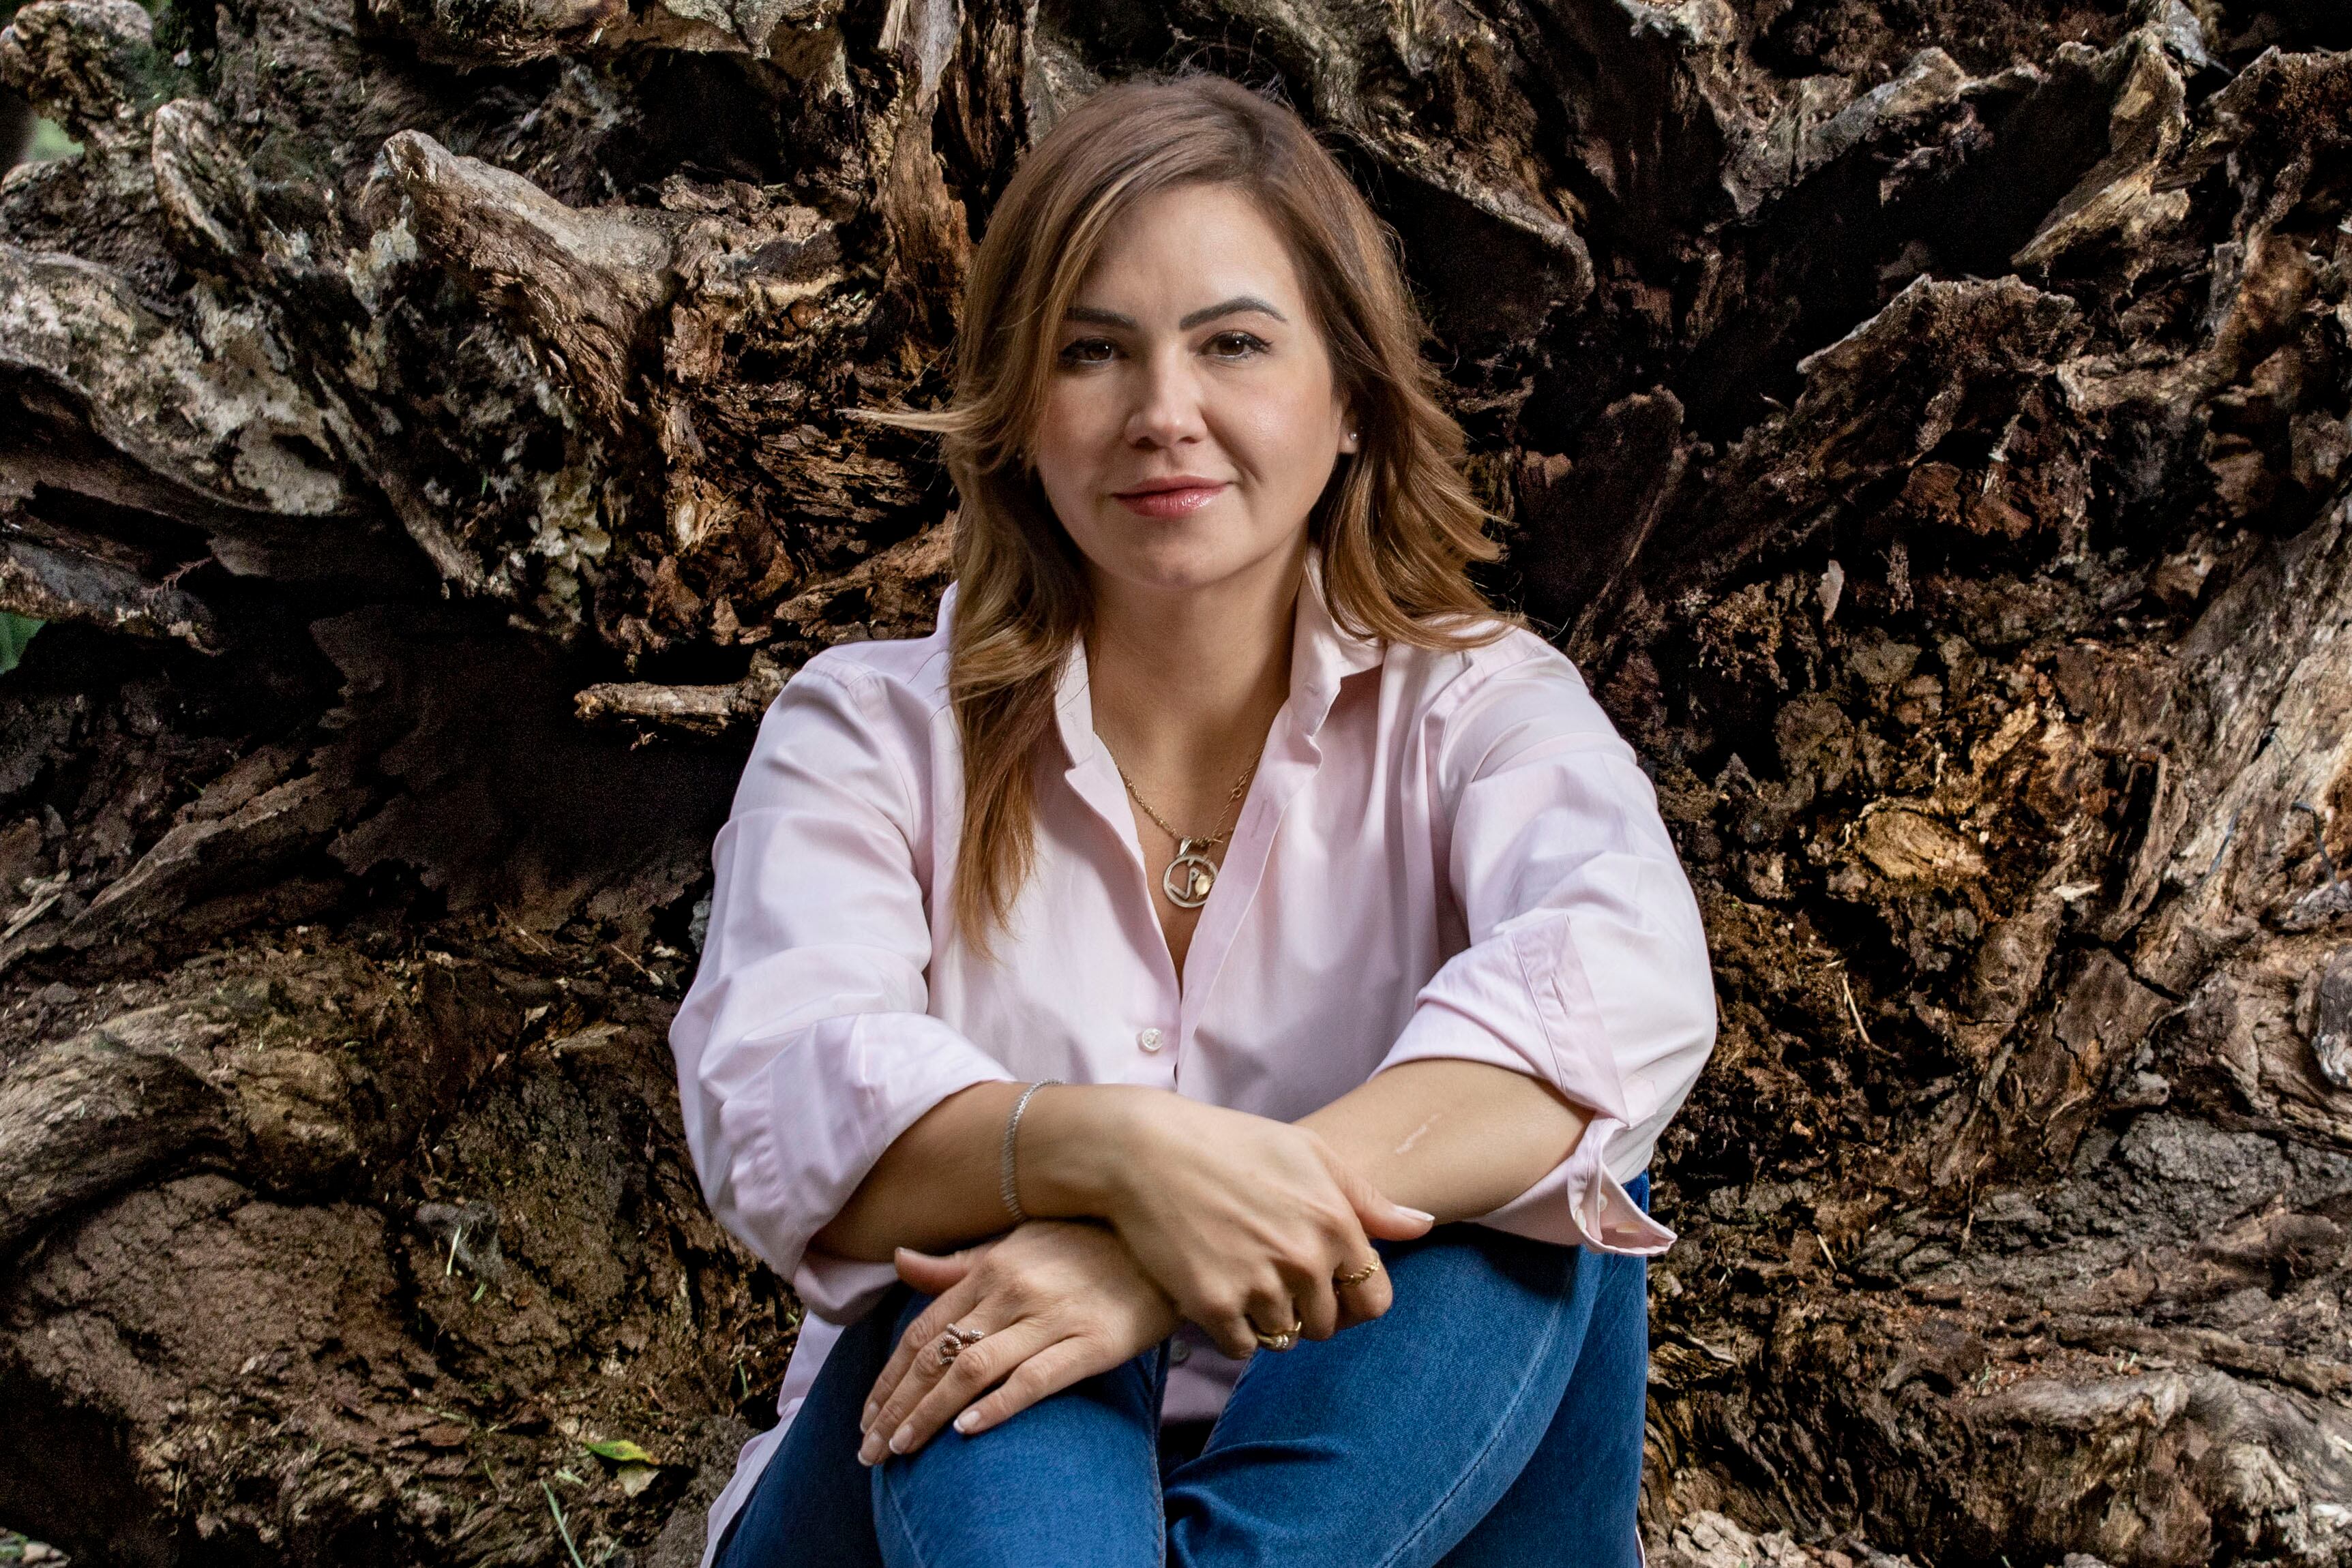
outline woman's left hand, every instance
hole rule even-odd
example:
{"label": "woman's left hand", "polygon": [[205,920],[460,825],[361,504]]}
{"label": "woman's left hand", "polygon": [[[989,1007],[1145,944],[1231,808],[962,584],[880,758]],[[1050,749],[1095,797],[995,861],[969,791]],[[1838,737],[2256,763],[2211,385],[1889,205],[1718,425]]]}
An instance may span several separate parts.
{"label": "woman's left hand", "polygon": [[[1120,1364],[1168,1337],[1178,1321],[1174,1305],[1141,1269],[1124,1242],[1107,1226],[1041,1219],[1025,1223],[1000,1240],[942,1259],[900,1248],[896,1261],[902,1279],[938,1298],[908,1326],[876,1384],[865,1410],[861,1463],[918,1450],[950,1420],[967,1437],[983,1431],[1047,1396]],[[950,1323],[982,1333],[943,1364],[938,1352]]]}

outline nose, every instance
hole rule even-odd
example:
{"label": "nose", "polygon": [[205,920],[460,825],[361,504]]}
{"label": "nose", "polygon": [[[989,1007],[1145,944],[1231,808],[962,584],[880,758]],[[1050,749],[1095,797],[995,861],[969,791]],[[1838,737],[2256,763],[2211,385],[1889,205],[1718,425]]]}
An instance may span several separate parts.
{"label": "nose", "polygon": [[1135,404],[1129,416],[1126,434],[1130,444],[1140,448],[1175,448],[1204,439],[1206,433],[1200,382],[1181,347],[1157,348],[1142,359]]}

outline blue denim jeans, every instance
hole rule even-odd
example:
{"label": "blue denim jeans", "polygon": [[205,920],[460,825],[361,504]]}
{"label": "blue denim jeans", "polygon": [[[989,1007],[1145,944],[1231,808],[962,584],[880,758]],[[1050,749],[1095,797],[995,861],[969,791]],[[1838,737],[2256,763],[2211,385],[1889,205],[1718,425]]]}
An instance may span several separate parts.
{"label": "blue denim jeans", "polygon": [[[1413,1243],[1379,1243],[1395,1290],[1389,1313],[1331,1338],[1253,1357],[1201,1453],[1161,1474],[1157,1429],[1169,1348],[1164,1344],[970,1438],[946,1428],[919,1453],[866,1470],[856,1458],[861,1406],[899,1333],[929,1301],[900,1289],[838,1341],[788,1434],[723,1542],[717,1568],[1634,1568],[1647,1369],[1646,1279],[1643,1260],[1534,1242],[1471,1225],[1445,1225]],[[1629,1187],[1646,1207],[1646,1176]]]}

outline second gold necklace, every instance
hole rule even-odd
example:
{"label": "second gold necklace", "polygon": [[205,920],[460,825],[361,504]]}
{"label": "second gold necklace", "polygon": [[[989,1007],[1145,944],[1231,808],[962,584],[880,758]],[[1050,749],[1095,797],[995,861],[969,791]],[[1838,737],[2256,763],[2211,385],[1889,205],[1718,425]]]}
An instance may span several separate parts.
{"label": "second gold necklace", "polygon": [[[1162,869],[1161,888],[1171,903],[1182,909],[1197,909],[1206,903],[1220,869],[1206,852],[1226,840],[1233,831],[1230,824],[1207,836],[1187,836],[1175,830],[1141,795],[1114,756],[1112,761],[1132,800],[1159,828],[1177,841],[1177,855]],[[1238,805],[1253,777],[1260,758],[1255,756],[1235,781],[1224,808],[1229,813]]]}

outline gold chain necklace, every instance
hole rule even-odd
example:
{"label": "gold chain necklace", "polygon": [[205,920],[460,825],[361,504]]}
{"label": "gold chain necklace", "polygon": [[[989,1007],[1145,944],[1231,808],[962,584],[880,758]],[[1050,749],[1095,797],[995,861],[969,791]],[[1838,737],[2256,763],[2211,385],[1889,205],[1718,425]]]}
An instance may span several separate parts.
{"label": "gold chain necklace", "polygon": [[[1129,795],[1145,814],[1177,843],[1176,856],[1162,869],[1162,892],[1176,907],[1197,909],[1206,903],[1220,868],[1205,852],[1226,840],[1234,830],[1228,825],[1207,836],[1187,836],[1178,831],[1143,798],[1115,756],[1111,758]],[[1225,812],[1232,812],[1243,798],[1262,756],[1263,742],[1259,752],[1235,781],[1225,806]]]}

